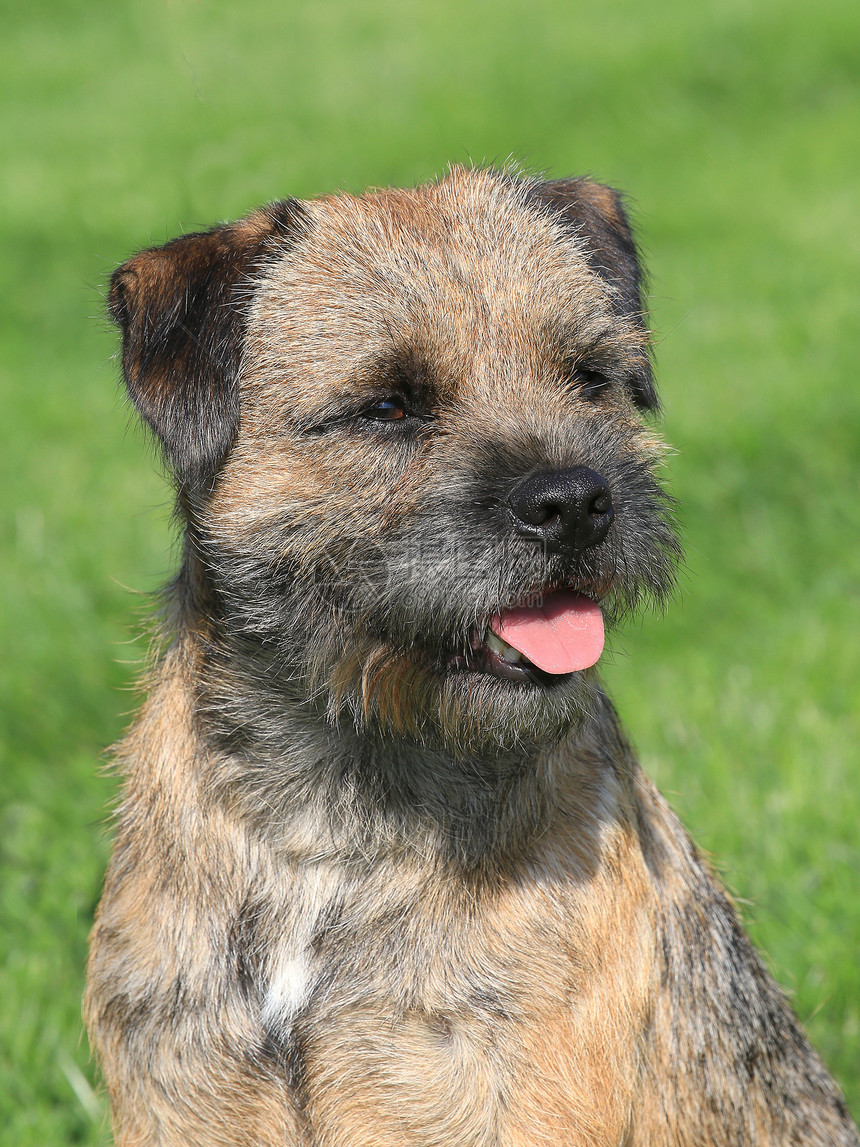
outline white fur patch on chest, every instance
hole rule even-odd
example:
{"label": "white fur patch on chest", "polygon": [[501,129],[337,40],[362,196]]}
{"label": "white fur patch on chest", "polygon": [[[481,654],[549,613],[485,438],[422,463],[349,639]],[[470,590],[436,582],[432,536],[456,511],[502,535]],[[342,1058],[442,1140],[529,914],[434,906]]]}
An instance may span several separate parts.
{"label": "white fur patch on chest", "polygon": [[260,1019],[268,1030],[282,1038],[286,1037],[295,1018],[309,1002],[320,972],[319,962],[314,950],[314,935],[324,914],[338,893],[337,873],[320,866],[294,885],[282,917],[284,930],[268,951],[263,982],[263,999]]}
{"label": "white fur patch on chest", "polygon": [[267,1029],[277,1029],[282,1035],[288,1030],[294,1018],[307,1003],[313,987],[315,976],[312,954],[309,947],[293,948],[292,944],[284,943],[269,971],[267,991],[264,998],[261,1019]]}

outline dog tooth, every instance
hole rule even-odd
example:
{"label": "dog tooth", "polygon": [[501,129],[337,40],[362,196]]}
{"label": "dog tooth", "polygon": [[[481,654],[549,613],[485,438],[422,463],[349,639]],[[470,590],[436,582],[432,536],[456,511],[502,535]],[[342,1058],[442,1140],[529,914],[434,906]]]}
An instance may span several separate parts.
{"label": "dog tooth", "polygon": [[503,655],[508,647],[507,643],[492,631],[488,631],[486,635],[486,644],[492,651],[499,655]]}
{"label": "dog tooth", "polygon": [[495,654],[511,664],[515,664],[521,660],[521,656],[520,652],[511,646],[492,631],[489,631],[486,638],[486,644]]}

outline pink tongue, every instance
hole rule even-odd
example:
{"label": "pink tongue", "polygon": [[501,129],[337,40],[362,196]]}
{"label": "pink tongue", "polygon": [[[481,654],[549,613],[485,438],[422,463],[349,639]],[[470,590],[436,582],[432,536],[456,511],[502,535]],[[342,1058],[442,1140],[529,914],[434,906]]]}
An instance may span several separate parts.
{"label": "pink tongue", "polygon": [[602,613],[598,605],[583,595],[561,591],[546,596],[541,606],[513,608],[491,618],[490,623],[493,632],[528,658],[534,665],[548,673],[563,674],[588,668],[597,662],[604,647],[604,629]]}

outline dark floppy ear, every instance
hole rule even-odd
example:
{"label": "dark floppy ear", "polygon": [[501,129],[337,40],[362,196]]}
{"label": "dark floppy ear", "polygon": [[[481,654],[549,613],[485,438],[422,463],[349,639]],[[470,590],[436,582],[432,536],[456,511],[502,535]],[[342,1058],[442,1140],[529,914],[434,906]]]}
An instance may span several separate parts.
{"label": "dark floppy ear", "polygon": [[128,391],[139,412],[158,436],[170,464],[181,484],[192,487],[212,476],[232,445],[238,427],[239,405],[237,378],[245,332],[245,304],[249,277],[268,258],[273,258],[300,233],[303,209],[297,201],[287,200],[264,208],[239,222],[180,237],[161,247],[142,251],[122,265],[112,276],[108,299],[110,314],[121,328],[123,374]]}
{"label": "dark floppy ear", "polygon": [[[534,193],[539,202],[559,214],[587,244],[587,256],[592,268],[615,287],[618,313],[631,320],[647,333],[646,312],[643,301],[644,274],[622,198],[614,189],[584,178],[570,178],[535,184]],[[649,359],[644,355],[641,367],[630,381],[633,397],[639,408],[655,410],[659,405]]]}

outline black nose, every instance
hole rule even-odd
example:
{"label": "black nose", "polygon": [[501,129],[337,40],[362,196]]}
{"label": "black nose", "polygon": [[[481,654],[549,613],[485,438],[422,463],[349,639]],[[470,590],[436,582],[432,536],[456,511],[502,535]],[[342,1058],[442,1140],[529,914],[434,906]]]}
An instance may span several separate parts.
{"label": "black nose", "polygon": [[559,471],[544,471],[529,476],[518,483],[509,497],[508,502],[518,533],[542,542],[548,549],[581,552],[599,543],[606,537],[614,515],[610,488],[604,478],[593,470],[581,466]]}

